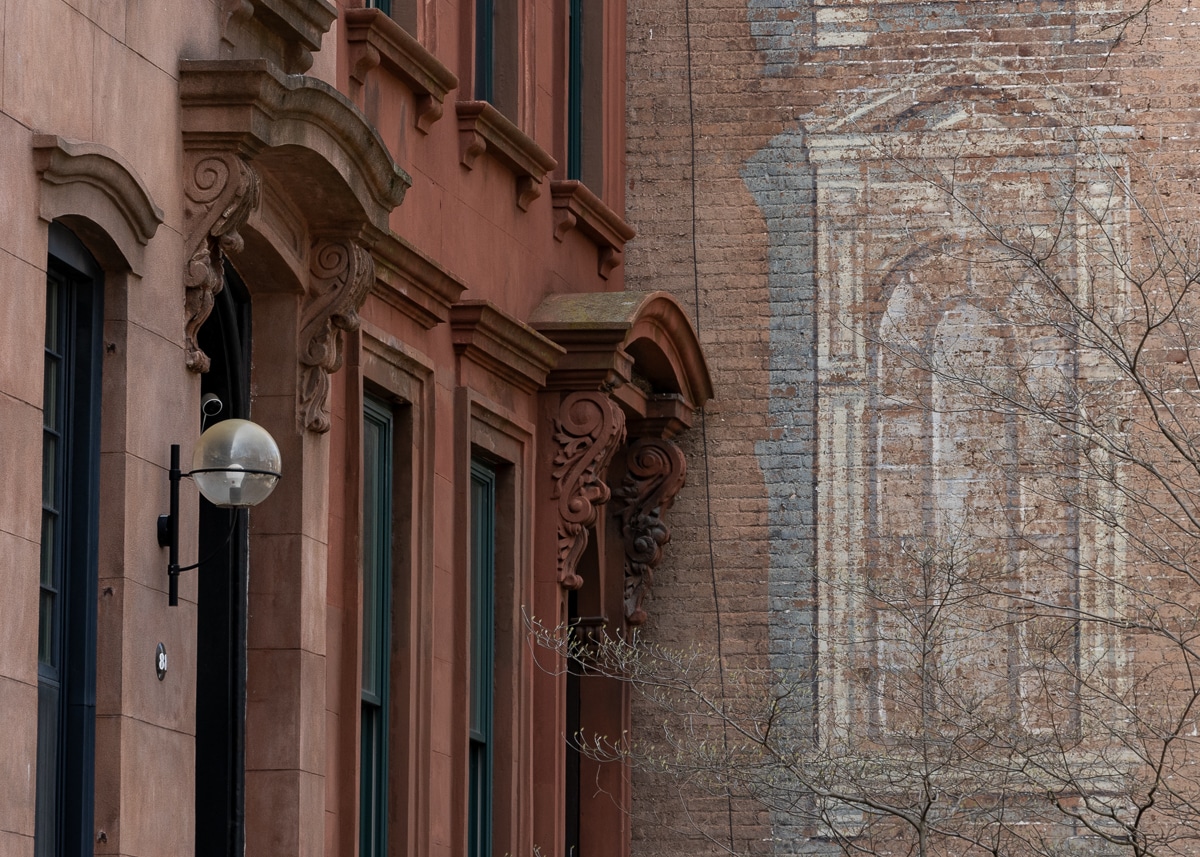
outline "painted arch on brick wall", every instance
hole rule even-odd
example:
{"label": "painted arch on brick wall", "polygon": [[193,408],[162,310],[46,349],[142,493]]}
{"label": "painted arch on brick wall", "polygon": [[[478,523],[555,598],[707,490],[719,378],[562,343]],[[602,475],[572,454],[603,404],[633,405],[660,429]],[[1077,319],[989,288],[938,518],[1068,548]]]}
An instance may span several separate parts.
{"label": "painted arch on brick wall", "polygon": [[[874,581],[865,589],[889,599],[918,601],[946,596],[945,586],[974,587],[975,604],[963,606],[937,633],[937,682],[950,686],[969,678],[972,691],[997,710],[1012,711],[1034,723],[1038,715],[1028,703],[1038,697],[1037,677],[1046,675],[1031,644],[1028,623],[996,621],[1028,598],[1069,608],[1078,590],[1078,564],[1046,563],[1046,552],[1071,558],[1081,538],[1077,517],[1066,507],[1042,503],[1054,488],[1025,453],[1046,444],[1046,424],[1006,407],[998,397],[1014,383],[1016,368],[1028,357],[1069,374],[1071,357],[1063,342],[1019,323],[1018,293],[969,262],[963,248],[945,244],[941,253],[915,253],[884,278],[883,308],[869,346],[872,356],[868,385],[874,397],[868,409],[865,575]],[[900,610],[870,610],[867,659],[876,667],[869,709],[880,727],[904,718],[896,704],[907,696],[903,676],[912,669],[913,652],[896,643],[907,639]],[[1073,663],[1077,657],[1078,640],[1069,636],[1057,656]]]}
{"label": "painted arch on brick wall", "polygon": [[[962,211],[950,203],[936,181],[953,169],[956,183],[997,212],[1029,227],[1060,177],[1074,179],[1087,167],[1086,160],[1053,144],[1038,149],[1038,128],[1021,126],[1001,134],[1017,102],[1000,99],[984,84],[948,88],[932,78],[909,93],[893,93],[845,109],[837,120],[810,125],[807,140],[812,165],[814,313],[817,415],[816,460],[817,627],[824,630],[819,669],[827,681],[821,715],[830,730],[865,714],[882,727],[894,716],[888,709],[907,656],[877,604],[889,597],[910,597],[919,554],[955,547],[1012,598],[996,597],[994,609],[1014,611],[1022,598],[1056,603],[1104,601],[1105,575],[1085,573],[1085,566],[1114,570],[1098,528],[1054,502],[1053,476],[1025,454],[1044,445],[1046,426],[988,402],[982,391],[1003,392],[1006,369],[1038,367],[1055,377],[1074,377],[1069,350],[1024,313],[1019,273],[986,266]],[[946,667],[988,676],[995,701],[1011,700],[1010,710],[1034,727],[1045,675],[1031,623],[1015,621],[1007,625],[1006,638],[949,634],[943,641]],[[1088,629],[1059,655],[1074,660],[1087,650],[1121,648],[1118,639],[1088,639]],[[864,689],[853,676],[872,674],[872,685]]]}

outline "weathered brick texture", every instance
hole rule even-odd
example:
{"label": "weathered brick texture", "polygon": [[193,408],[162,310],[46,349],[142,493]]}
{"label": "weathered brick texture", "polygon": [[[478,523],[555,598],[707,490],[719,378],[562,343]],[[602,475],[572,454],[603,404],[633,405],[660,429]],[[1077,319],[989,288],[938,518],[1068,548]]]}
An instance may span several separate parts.
{"label": "weathered brick texture", "polygon": [[[1076,359],[1051,338],[1030,346],[987,314],[1018,294],[966,250],[972,227],[928,179],[941,172],[998,224],[1033,226],[1052,222],[1060,188],[1082,186],[1098,196],[1107,192],[1095,147],[1119,160],[1117,172],[1147,186],[1168,174],[1166,209],[1186,213],[1197,195],[1198,20],[1179,0],[1138,7],[1117,2],[858,2],[798,0],[630,0],[628,23],[628,214],[639,235],[627,248],[628,287],[670,289],[691,310],[711,365],[717,396],[687,444],[690,482],[673,511],[674,537],[655,584],[649,635],[666,646],[710,646],[731,670],[768,666],[797,676],[814,667],[814,635],[839,636],[823,624],[846,619],[821,584],[878,569],[900,572],[893,541],[906,534],[947,539],[958,521],[993,515],[993,532],[972,531],[971,537],[999,539],[996,561],[1028,569],[1034,561],[1000,530],[1019,526],[1026,542],[1096,567],[1113,560],[1101,534],[1042,501],[1034,477],[988,484],[981,452],[1039,445],[1033,429],[972,418],[949,425],[930,420],[929,398],[953,396],[901,361],[890,365],[888,345],[938,338],[968,367],[1010,349],[1041,348],[1057,366]],[[716,845],[676,832],[696,825],[716,842],[741,852],[809,853],[824,847],[782,816],[767,820],[745,805],[685,795],[690,814],[654,782],[635,782],[634,854],[690,854]],[[1071,261],[1080,277],[1104,278],[1103,264],[1081,252]],[[822,675],[822,706],[850,690],[835,675]],[[1107,652],[1120,643],[1106,637],[1079,643]],[[1052,588],[1025,571],[1021,587]],[[1119,242],[1129,237],[1116,219],[1110,229]],[[996,642],[1001,651],[1022,645],[1016,637]],[[1081,598],[1106,598],[1084,585]]]}

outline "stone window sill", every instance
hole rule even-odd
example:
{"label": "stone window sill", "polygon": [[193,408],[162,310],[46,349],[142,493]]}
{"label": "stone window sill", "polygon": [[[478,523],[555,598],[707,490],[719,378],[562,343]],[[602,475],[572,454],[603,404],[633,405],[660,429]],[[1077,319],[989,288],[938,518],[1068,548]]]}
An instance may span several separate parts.
{"label": "stone window sill", "polygon": [[598,274],[606,280],[614,268],[622,261],[624,244],[634,237],[635,231],[623,218],[610,208],[582,183],[576,180],[551,181],[551,191],[555,218],[554,235],[560,243],[571,229],[577,229],[598,247]]}
{"label": "stone window sill", "polygon": [[461,101],[456,104],[459,125],[460,161],[468,169],[473,169],[477,158],[486,152],[510,170],[516,178],[517,204],[524,212],[541,193],[541,185],[546,175],[557,166],[557,162],[534,141],[487,101]]}
{"label": "stone window sill", "polygon": [[251,9],[252,17],[260,21],[265,28],[282,38],[288,47],[284,61],[285,70],[291,73],[302,73],[312,66],[312,53],[320,50],[322,38],[337,17],[336,7],[326,0],[250,0],[248,5],[244,2],[239,5]]}
{"label": "stone window sill", "polygon": [[422,133],[428,133],[430,126],[442,116],[446,94],[458,86],[458,78],[400,25],[378,8],[354,8],[344,10],[344,23],[349,52],[351,79],[358,88],[364,86],[369,73],[377,66],[381,66],[401,80],[412,92],[416,99],[414,123]]}

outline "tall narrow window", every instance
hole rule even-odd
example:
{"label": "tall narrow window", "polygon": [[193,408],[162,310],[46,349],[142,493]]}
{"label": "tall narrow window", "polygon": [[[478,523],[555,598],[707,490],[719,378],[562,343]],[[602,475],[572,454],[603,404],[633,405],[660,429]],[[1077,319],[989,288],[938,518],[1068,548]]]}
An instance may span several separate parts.
{"label": "tall narrow window", "polygon": [[42,473],[43,498],[38,650],[39,668],[35,856],[46,857],[91,853],[93,812],[98,513],[101,278],[99,266],[73,234],[56,223],[50,229],[45,335]]}
{"label": "tall narrow window", "polygon": [[393,414],[384,402],[368,397],[364,404],[363,441],[363,492],[362,643],[360,818],[360,857],[383,857],[387,852],[388,713],[391,626],[391,557],[393,465]]}
{"label": "tall narrow window", "polygon": [[495,47],[494,29],[495,15],[495,0],[475,0],[475,74],[474,95],[477,100],[494,101],[494,69]]}
{"label": "tall narrow window", "polygon": [[596,194],[603,191],[602,137],[603,133],[603,46],[602,19],[603,7],[599,0],[567,0],[569,23],[568,31],[567,178],[584,181]]}
{"label": "tall narrow window", "polygon": [[386,14],[391,15],[392,9],[392,4],[391,0],[367,0],[366,5],[369,8],[378,8]]}
{"label": "tall narrow window", "polygon": [[583,0],[568,0],[569,21],[568,74],[568,148],[567,169],[568,179],[580,179],[582,174],[582,108],[583,86]]}
{"label": "tall narrow window", "polygon": [[499,111],[515,121],[517,113],[519,67],[517,62],[518,16],[515,0],[475,0],[475,63],[474,98],[491,102]]}
{"label": "tall narrow window", "polygon": [[495,471],[482,462],[473,460],[471,474],[471,551],[470,702],[468,838],[468,857],[490,857],[492,850],[492,786],[495,618],[494,595],[495,561],[495,526],[497,483]]}

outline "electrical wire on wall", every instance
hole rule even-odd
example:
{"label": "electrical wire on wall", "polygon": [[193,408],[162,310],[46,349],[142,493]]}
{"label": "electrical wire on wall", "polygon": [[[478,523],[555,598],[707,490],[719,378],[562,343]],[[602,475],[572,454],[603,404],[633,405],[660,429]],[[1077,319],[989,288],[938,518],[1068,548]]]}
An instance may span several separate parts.
{"label": "electrical wire on wall", "polygon": [[[698,183],[697,172],[696,133],[693,76],[693,54],[691,28],[691,0],[684,0],[685,41],[688,118],[689,127],[690,199],[694,312],[694,322],[698,338],[701,332],[700,293],[698,258],[696,187]],[[723,634],[721,608],[715,563],[711,493],[711,474],[706,415],[702,407],[699,414],[704,480],[705,516],[709,566],[716,631],[716,650],[721,699],[724,704],[726,693],[726,682],[723,652]],[[727,785],[725,790],[727,817],[728,849],[731,854],[735,853],[732,795]],[[728,754],[728,723],[723,723],[722,733],[723,749]]]}

